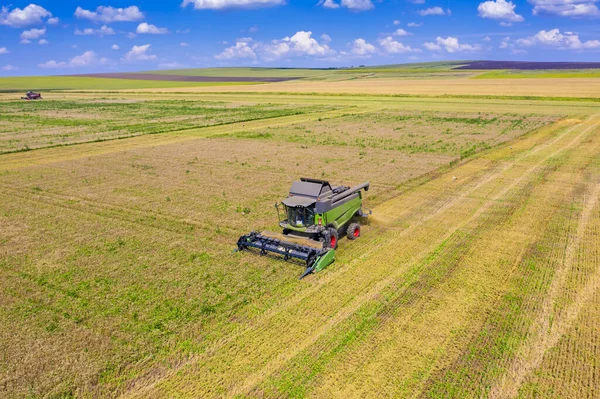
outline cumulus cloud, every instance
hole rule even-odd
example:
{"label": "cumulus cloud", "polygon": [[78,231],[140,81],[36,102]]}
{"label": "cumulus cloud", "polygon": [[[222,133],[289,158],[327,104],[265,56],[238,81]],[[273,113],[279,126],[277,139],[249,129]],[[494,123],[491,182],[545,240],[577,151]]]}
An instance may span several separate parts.
{"label": "cumulus cloud", "polygon": [[250,44],[252,40],[250,39],[240,39],[236,44],[227,48],[221,53],[215,56],[216,59],[221,60],[244,59],[256,59],[256,54]]}
{"label": "cumulus cloud", "polygon": [[182,7],[186,7],[191,4],[196,9],[212,9],[217,10],[231,8],[250,8],[265,7],[276,6],[285,4],[285,0],[184,0],[181,5]]}
{"label": "cumulus cloud", "polygon": [[531,47],[536,45],[564,50],[571,50],[594,49],[600,48],[600,40],[595,40],[581,41],[578,34],[571,32],[567,32],[561,33],[559,29],[553,29],[548,31],[542,30],[535,35],[527,38],[519,39],[516,42],[517,45],[523,47]]}
{"label": "cumulus cloud", "polygon": [[502,0],[491,0],[479,4],[478,9],[478,17],[503,21],[504,25],[524,21],[523,17],[515,12],[516,5],[510,1]]}
{"label": "cumulus cloud", "polygon": [[14,71],[18,70],[18,68],[10,64],[3,66],[2,69],[4,71],[8,71],[6,72]]}
{"label": "cumulus cloud", "polygon": [[267,42],[256,42],[249,38],[238,39],[235,45],[228,47],[221,53],[214,57],[219,60],[246,59],[255,59],[260,58],[268,62],[274,61],[284,58],[309,56],[321,58],[334,55],[336,53],[326,43],[332,39],[327,35],[323,35],[321,44],[314,38],[311,31],[298,31],[293,36]]}
{"label": "cumulus cloud", "polygon": [[340,7],[340,5],[336,3],[332,0],[323,0],[318,4],[325,8],[336,9]]}
{"label": "cumulus cloud", "polygon": [[21,43],[23,44],[27,44],[31,42],[31,40],[36,40],[42,37],[46,34],[46,28],[38,29],[34,28],[29,30],[23,31],[20,35]]}
{"label": "cumulus cloud", "polygon": [[16,8],[11,10],[7,7],[0,7],[0,25],[6,25],[15,28],[19,28],[42,24],[44,18],[49,18],[53,16],[49,11],[42,7],[35,4],[31,4],[22,9]]}
{"label": "cumulus cloud", "polygon": [[411,22],[406,25],[409,27],[418,27],[422,26],[422,23],[419,23]]}
{"label": "cumulus cloud", "polygon": [[59,22],[60,21],[58,17],[52,17],[54,18],[49,18],[47,21],[48,24],[51,25],[57,25]]}
{"label": "cumulus cloud", "polygon": [[600,10],[596,4],[598,0],[528,0],[534,6],[533,11],[533,15],[554,15],[568,17],[600,17]]}
{"label": "cumulus cloud", "polygon": [[51,69],[62,68],[84,67],[100,65],[104,65],[110,62],[108,59],[99,57],[95,52],[91,51],[85,51],[82,55],[76,56],[66,62],[58,62],[54,60],[51,60],[45,63],[37,65],[41,68]]}
{"label": "cumulus cloud", "polygon": [[321,35],[321,40],[325,43],[329,43],[333,40],[332,39],[328,34],[325,33]]}
{"label": "cumulus cloud", "polygon": [[167,28],[159,28],[154,25],[144,22],[139,24],[136,30],[137,35],[138,34],[166,34],[169,32]]}
{"label": "cumulus cloud", "polygon": [[117,51],[115,50],[120,50],[120,48],[117,44],[113,44],[115,45],[112,45],[111,49]]}
{"label": "cumulus cloud", "polygon": [[423,44],[425,48],[431,51],[445,51],[449,53],[466,52],[473,51],[477,51],[481,49],[480,45],[461,44],[457,38],[453,37],[441,38],[443,37],[437,37],[436,42],[427,42]]}
{"label": "cumulus cloud", "polygon": [[114,35],[116,34],[114,30],[110,27],[104,24],[101,28],[97,29],[87,28],[83,30],[76,29],[74,32],[75,35],[82,36],[92,36],[96,35],[101,37],[105,36]]}
{"label": "cumulus cloud", "polygon": [[373,9],[374,7],[372,0],[343,0],[339,3],[336,3],[335,0],[322,0],[317,4],[326,8],[337,9],[335,8],[343,7],[347,8],[353,11],[363,11]]}
{"label": "cumulus cloud", "polygon": [[393,35],[396,36],[406,36],[411,34],[405,30],[401,28],[400,28],[396,30]]}
{"label": "cumulus cloud", "polygon": [[45,45],[49,43],[46,39],[42,39],[40,40],[39,40],[38,44],[43,45]]}
{"label": "cumulus cloud", "polygon": [[398,25],[402,22],[399,20],[394,20],[393,23],[394,25]]}
{"label": "cumulus cloud", "polygon": [[126,22],[137,21],[143,19],[144,15],[137,6],[132,6],[124,8],[118,8],[100,6],[94,11],[86,10],[78,6],[74,14],[77,18],[86,19],[97,22],[109,23],[116,22]]}
{"label": "cumulus cloud", "polygon": [[377,49],[371,44],[367,42],[362,38],[358,38],[352,42],[352,46],[351,53],[356,56],[365,57],[369,57],[377,52]]}
{"label": "cumulus cloud", "polygon": [[185,42],[181,42],[180,45],[181,47],[185,47],[189,46],[189,44]]}
{"label": "cumulus cloud", "polygon": [[436,16],[451,15],[451,13],[450,9],[445,10],[438,6],[434,6],[436,7],[432,7],[418,11],[418,14],[422,16]]}
{"label": "cumulus cloud", "polygon": [[186,68],[187,66],[188,65],[178,63],[176,62],[169,62],[167,63],[162,63],[158,64],[158,68],[163,69],[173,69]]}
{"label": "cumulus cloud", "polygon": [[4,54],[8,54],[9,52],[6,47],[1,47],[0,50],[0,55]]}
{"label": "cumulus cloud", "polygon": [[395,40],[390,36],[387,37],[378,41],[381,47],[386,53],[393,54],[405,53],[412,52],[416,51],[416,50],[407,45],[402,44],[402,43]]}
{"label": "cumulus cloud", "polygon": [[138,61],[152,61],[157,60],[157,56],[150,53],[151,44],[146,44],[146,45],[136,46],[134,45],[130,51],[123,57],[123,61],[129,61],[127,62]]}

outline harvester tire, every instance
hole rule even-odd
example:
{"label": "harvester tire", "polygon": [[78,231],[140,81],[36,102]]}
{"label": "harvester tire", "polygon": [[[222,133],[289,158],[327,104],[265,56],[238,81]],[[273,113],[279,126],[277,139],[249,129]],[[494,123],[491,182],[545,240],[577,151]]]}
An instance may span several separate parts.
{"label": "harvester tire", "polygon": [[352,223],[348,226],[346,234],[348,239],[350,240],[354,240],[360,237],[360,225],[357,223]]}
{"label": "harvester tire", "polygon": [[338,238],[339,238],[337,230],[334,228],[329,228],[329,240],[326,245],[328,247],[333,249],[337,249],[338,247]]}

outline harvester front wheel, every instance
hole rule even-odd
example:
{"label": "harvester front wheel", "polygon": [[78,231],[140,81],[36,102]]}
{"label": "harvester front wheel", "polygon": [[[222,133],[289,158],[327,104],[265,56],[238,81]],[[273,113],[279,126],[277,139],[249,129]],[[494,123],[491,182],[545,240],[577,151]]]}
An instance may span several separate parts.
{"label": "harvester front wheel", "polygon": [[347,231],[347,238],[350,240],[354,240],[360,237],[360,225],[357,223],[352,223],[348,226]]}
{"label": "harvester front wheel", "polygon": [[329,228],[329,236],[328,247],[333,249],[337,249],[338,245],[338,233],[336,229],[334,228]]}

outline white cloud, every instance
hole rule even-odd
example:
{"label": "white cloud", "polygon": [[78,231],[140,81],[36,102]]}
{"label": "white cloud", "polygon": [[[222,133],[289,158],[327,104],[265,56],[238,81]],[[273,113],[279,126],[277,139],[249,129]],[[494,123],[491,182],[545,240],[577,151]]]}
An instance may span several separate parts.
{"label": "white cloud", "polygon": [[483,41],[488,42],[492,41],[490,40],[492,39],[488,36],[486,36],[483,40]]}
{"label": "white cloud", "polygon": [[312,37],[312,31],[298,31],[293,36],[267,42],[256,42],[249,38],[244,38],[238,39],[234,45],[227,48],[215,56],[217,60],[250,59],[255,60],[259,57],[267,62],[275,61],[283,58],[312,56],[320,58],[332,56],[336,53],[325,43],[331,40],[328,35],[322,35],[322,44]]}
{"label": "white cloud", "polygon": [[31,40],[35,40],[39,39],[45,35],[46,33],[46,28],[38,29],[34,28],[29,30],[23,31],[20,35],[21,43],[23,44],[27,44],[31,43]]}
{"label": "white cloud", "polygon": [[407,27],[419,27],[423,25],[424,24],[420,23],[411,22],[407,24]]}
{"label": "white cloud", "polygon": [[124,61],[152,61],[157,60],[157,56],[150,53],[150,49],[151,45],[149,44],[139,46],[133,46],[132,48],[123,58]]}
{"label": "white cloud", "polygon": [[187,34],[191,32],[191,30],[189,29],[186,29],[182,30],[176,30],[176,33],[179,34]]}
{"label": "white cloud", "polygon": [[328,34],[322,34],[321,36],[321,40],[325,43],[329,43],[333,40],[332,39]]}
{"label": "white cloud", "polygon": [[253,49],[249,44],[251,41],[251,39],[240,39],[235,45],[227,48],[221,53],[215,56],[216,59],[221,60],[244,59],[256,59],[256,54]]}
{"label": "white cloud", "polygon": [[189,46],[189,44],[185,42],[181,42],[180,45],[181,47],[185,47]]}
{"label": "white cloud", "polygon": [[212,9],[217,10],[229,8],[248,8],[265,7],[276,6],[285,4],[285,0],[184,0],[181,5],[182,7],[186,7],[192,3],[195,9]]}
{"label": "white cloud", "polygon": [[116,51],[121,49],[120,48],[117,44],[113,44],[115,45],[112,45],[111,49]]}
{"label": "white cloud", "polygon": [[379,40],[380,45],[386,53],[393,54],[405,53],[412,52],[416,51],[409,46],[395,40],[390,36]]}
{"label": "white cloud", "polygon": [[116,34],[114,30],[110,27],[104,24],[101,28],[97,29],[87,28],[82,31],[78,29],[77,28],[74,32],[75,35],[84,36],[91,36],[96,35],[101,37],[105,36],[114,35]]}
{"label": "white cloud", "polygon": [[323,0],[318,4],[325,8],[336,9],[340,7],[340,5],[336,3],[332,0]]}
{"label": "white cloud", "polygon": [[41,45],[45,45],[49,43],[46,39],[42,39],[40,40],[39,40],[38,44]]}
{"label": "white cloud", "polygon": [[159,28],[154,25],[144,22],[139,24],[136,30],[137,35],[138,34],[166,34],[169,32],[167,28]]}
{"label": "white cloud", "polygon": [[127,38],[129,39],[133,39],[137,37],[137,35],[133,32],[128,32],[126,35]]}
{"label": "white cloud", "polygon": [[52,14],[44,8],[35,4],[31,4],[22,9],[18,8],[11,10],[7,7],[0,7],[0,25],[6,25],[15,28],[25,27],[33,25],[39,25],[43,23],[43,19],[52,17]]}
{"label": "white cloud", "polygon": [[9,52],[6,47],[1,47],[0,50],[0,55],[4,54],[8,54]]}
{"label": "white cloud", "polygon": [[18,70],[18,68],[10,64],[3,66],[2,69],[4,71],[8,71],[6,72],[14,71]]}
{"label": "white cloud", "polygon": [[362,38],[358,38],[353,41],[352,46],[351,53],[357,56],[365,57],[369,57],[373,54],[377,52],[376,47],[371,44],[367,42]]}
{"label": "white cloud", "polygon": [[450,9],[445,10],[438,6],[434,6],[436,7],[432,7],[418,11],[418,14],[422,16],[426,16],[437,15],[441,16],[446,15],[450,15],[451,13]]}
{"label": "white cloud", "polygon": [[58,17],[48,18],[47,23],[50,25],[57,25],[60,21],[60,19]]}
{"label": "white cloud", "polygon": [[374,7],[372,0],[343,0],[339,3],[336,3],[335,0],[322,0],[317,4],[326,8],[337,9],[335,8],[343,7],[347,8],[353,11],[363,11],[373,9]]}
{"label": "white cloud", "polygon": [[54,60],[51,60],[45,63],[37,65],[41,68],[51,69],[60,68],[71,68],[78,67],[76,68],[85,67],[99,65],[104,65],[110,62],[105,58],[100,58],[95,52],[91,51],[85,51],[82,55],[76,56],[71,59],[67,62],[58,62]]}
{"label": "white cloud", "polygon": [[448,38],[437,37],[436,41],[435,43],[429,42],[424,43],[425,48],[431,51],[445,51],[449,53],[466,52],[473,51],[477,51],[481,50],[480,45],[460,44],[458,39],[454,37],[446,37]]}
{"label": "white cloud", "polygon": [[158,68],[163,69],[175,69],[188,67],[184,64],[182,64],[175,62],[171,62],[169,63],[162,63],[158,64]]}
{"label": "white cloud", "polygon": [[402,22],[399,20],[394,20],[393,23],[394,25],[398,25]]}
{"label": "white cloud", "polygon": [[502,0],[490,0],[479,4],[478,9],[478,17],[492,19],[502,21],[505,25],[508,23],[521,22],[525,21],[523,17],[515,12],[516,5],[510,1]]}
{"label": "white cloud", "polygon": [[124,8],[118,8],[100,6],[94,11],[86,10],[78,6],[74,15],[78,18],[83,19],[87,19],[92,21],[108,23],[115,22],[126,22],[137,21],[143,19],[144,15],[137,6],[132,6]]}
{"label": "white cloud", "polygon": [[312,31],[298,31],[291,37],[286,37],[280,40],[273,41],[269,44],[259,44],[257,47],[260,53],[261,57],[268,61],[273,61],[288,56],[296,57],[307,56],[323,57],[333,55],[334,53],[327,44],[320,44],[312,35]]}
{"label": "white cloud", "polygon": [[514,45],[510,43],[510,37],[506,36],[508,37],[503,38],[499,46],[500,49],[505,49],[514,47],[512,46]]}
{"label": "white cloud", "polygon": [[292,50],[302,55],[315,55],[322,56],[326,55],[329,47],[319,44],[316,39],[312,38],[312,31],[297,31],[292,37],[288,39],[287,37],[283,39],[286,42],[290,42]]}
{"label": "white cloud", "polygon": [[258,32],[259,28],[255,25],[253,26],[251,26],[248,30],[248,32],[253,33],[254,33]]}
{"label": "white cloud", "polygon": [[567,32],[561,33],[559,29],[553,29],[548,31],[542,30],[535,35],[527,38],[519,39],[515,42],[522,47],[529,47],[538,45],[540,46],[554,48],[564,50],[570,50],[593,49],[600,48],[600,40],[590,40],[582,42],[578,34],[571,32]]}
{"label": "white cloud", "polygon": [[600,17],[600,10],[595,3],[599,0],[528,0],[534,6],[533,11],[533,15],[554,15],[568,17]]}
{"label": "white cloud", "polygon": [[405,30],[401,28],[400,28],[396,30],[393,35],[396,36],[406,36],[411,34]]}

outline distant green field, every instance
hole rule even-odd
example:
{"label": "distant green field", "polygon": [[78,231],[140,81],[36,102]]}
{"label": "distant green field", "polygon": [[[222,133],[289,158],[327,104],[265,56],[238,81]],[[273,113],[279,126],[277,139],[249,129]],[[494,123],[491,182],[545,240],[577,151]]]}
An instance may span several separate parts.
{"label": "distant green field", "polygon": [[464,65],[466,61],[456,61],[454,62],[435,62],[403,64],[396,64],[377,66],[355,67],[340,69],[320,69],[296,68],[212,68],[145,71],[141,73],[148,73],[169,75],[192,76],[210,76],[233,77],[284,77],[313,78],[317,77],[330,78],[338,74],[354,74],[379,72],[386,73],[426,73],[433,72],[450,71],[457,66]]}
{"label": "distant green field", "polygon": [[145,71],[141,73],[147,73],[168,75],[191,76],[208,76],[231,77],[263,77],[267,78],[292,77],[312,77],[320,75],[328,75],[336,70],[319,69],[285,68],[202,68],[200,69],[187,69],[171,70]]}
{"label": "distant green field", "polygon": [[531,78],[600,78],[600,69],[588,69],[586,70],[498,70],[486,72],[472,77],[475,79],[508,79]]}
{"label": "distant green field", "polygon": [[48,76],[44,77],[16,77],[0,78],[0,92],[31,90],[108,90],[158,88],[207,86],[241,85],[250,84],[255,84],[257,83],[235,82],[220,82],[216,83],[212,82],[180,82],[166,81],[134,80],[102,78],[80,77]]}

